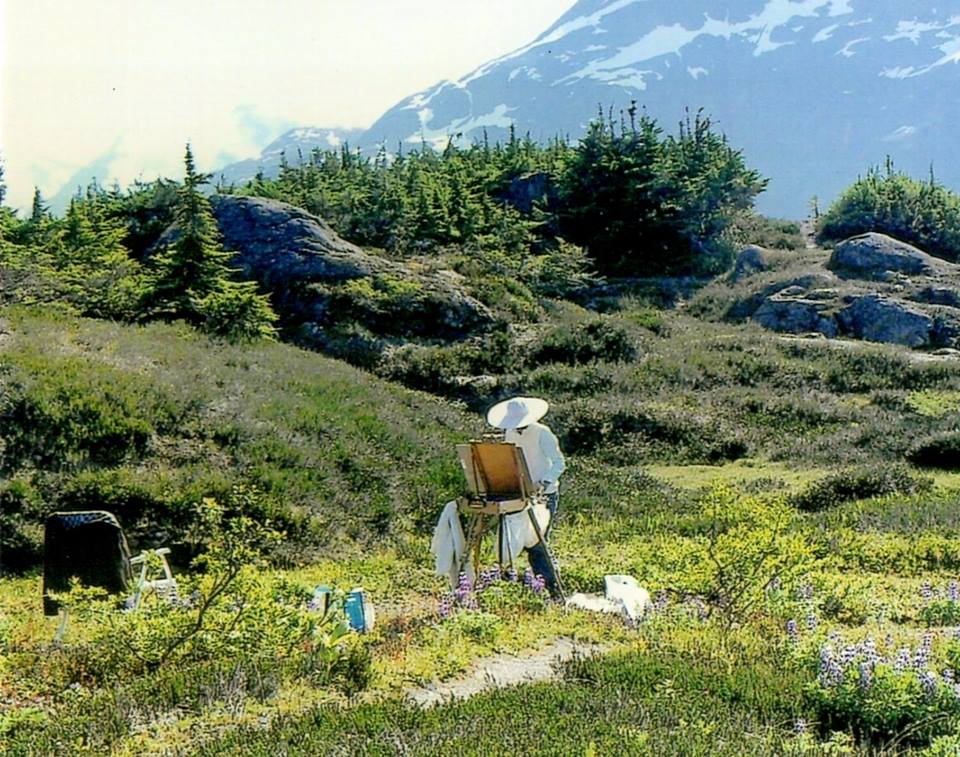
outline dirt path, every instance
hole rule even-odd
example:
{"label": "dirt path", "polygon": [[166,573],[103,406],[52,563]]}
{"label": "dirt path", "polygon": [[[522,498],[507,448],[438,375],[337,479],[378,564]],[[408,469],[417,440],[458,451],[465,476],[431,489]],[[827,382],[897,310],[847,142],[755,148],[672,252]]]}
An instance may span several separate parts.
{"label": "dirt path", "polygon": [[807,250],[820,249],[816,242],[816,221],[813,219],[808,217],[800,222],[800,230],[805,242],[805,246]]}
{"label": "dirt path", "polygon": [[602,649],[599,645],[581,643],[561,637],[538,652],[525,655],[503,654],[481,660],[477,668],[467,676],[440,684],[411,689],[406,692],[408,702],[421,706],[431,706],[455,699],[464,699],[485,691],[525,683],[557,679],[559,664],[577,655],[591,654]]}

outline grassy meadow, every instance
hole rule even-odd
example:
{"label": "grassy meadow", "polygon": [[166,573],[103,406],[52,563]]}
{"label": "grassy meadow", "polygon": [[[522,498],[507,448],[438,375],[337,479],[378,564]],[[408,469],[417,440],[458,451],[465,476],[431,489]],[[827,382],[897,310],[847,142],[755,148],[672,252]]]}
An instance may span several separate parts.
{"label": "grassy meadow", "polygon": [[[690,755],[960,754],[960,588],[960,457],[960,364],[893,347],[785,337],[654,307],[640,293],[618,292],[597,312],[569,303],[550,304],[541,319],[483,342],[396,352],[370,372],[277,342],[232,347],[177,325],[126,326],[14,308],[3,313],[0,520],[5,575],[0,581],[0,752],[11,754]],[[601,592],[605,573],[630,573],[649,589],[655,604],[641,625],[558,606],[518,581],[492,580],[440,613],[447,585],[433,574],[428,541],[438,512],[463,486],[452,446],[483,431],[481,409],[511,392],[540,394],[552,403],[548,418],[569,457],[554,545],[567,591]],[[54,641],[57,619],[41,616],[38,565],[46,513],[79,507],[115,512],[135,549],[171,545],[185,601],[175,612],[155,599],[137,613],[122,613],[97,597],[70,596],[75,610],[64,640]],[[556,666],[555,677],[424,708],[405,699],[409,689],[462,678],[498,654],[531,655],[561,637],[594,649]],[[379,613],[372,634],[344,636],[309,608],[312,586],[366,589]],[[182,623],[191,624],[221,575],[234,581],[210,606],[199,631],[178,644]],[[484,368],[487,390],[458,380],[494,349]]]}

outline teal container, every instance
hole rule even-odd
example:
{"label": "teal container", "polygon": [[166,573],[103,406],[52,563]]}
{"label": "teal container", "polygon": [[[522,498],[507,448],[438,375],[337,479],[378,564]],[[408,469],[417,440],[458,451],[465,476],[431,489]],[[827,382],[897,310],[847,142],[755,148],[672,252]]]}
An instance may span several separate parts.
{"label": "teal container", "polygon": [[356,588],[347,595],[344,605],[345,614],[351,629],[363,633],[373,630],[374,614],[372,606],[362,588]]}

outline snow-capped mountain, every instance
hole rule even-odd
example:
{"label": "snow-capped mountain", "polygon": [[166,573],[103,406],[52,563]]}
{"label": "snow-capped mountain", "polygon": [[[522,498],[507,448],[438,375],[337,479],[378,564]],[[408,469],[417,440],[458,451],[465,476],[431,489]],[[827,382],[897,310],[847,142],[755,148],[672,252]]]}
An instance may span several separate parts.
{"label": "snow-capped mountain", "polygon": [[828,203],[860,173],[892,156],[895,166],[922,178],[931,168],[945,184],[960,191],[960,140],[956,135],[960,105],[960,0],[925,2],[914,0],[732,0],[722,3],[705,0],[582,0],[534,41],[455,80],[444,81],[395,105],[352,143],[372,149],[379,143],[444,144],[451,136],[468,142],[487,132],[491,140],[504,138],[512,122],[518,134],[546,140],[556,135],[578,138],[600,108],[625,109],[633,99],[670,132],[686,111],[702,109],[745,155],[747,162],[772,180],[759,205],[764,212],[791,217],[806,216],[813,195]]}

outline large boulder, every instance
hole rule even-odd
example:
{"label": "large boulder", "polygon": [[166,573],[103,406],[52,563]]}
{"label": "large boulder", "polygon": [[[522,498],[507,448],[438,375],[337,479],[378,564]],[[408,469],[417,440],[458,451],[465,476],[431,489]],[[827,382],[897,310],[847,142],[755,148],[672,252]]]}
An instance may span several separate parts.
{"label": "large boulder", "polygon": [[[223,247],[235,253],[232,263],[271,292],[271,299],[286,328],[297,331],[304,339],[322,344],[331,328],[354,323],[382,336],[457,339],[488,327],[494,319],[486,307],[466,293],[457,274],[451,271],[419,270],[369,253],[339,237],[322,219],[291,205],[272,199],[216,194],[209,199],[223,239]],[[159,244],[170,243],[177,232],[171,228]]]}
{"label": "large boulder", "polygon": [[838,314],[837,319],[845,333],[864,340],[905,345],[912,347],[926,347],[932,344],[934,337],[935,321],[932,316],[909,305],[903,301],[890,298],[877,294],[849,297],[849,305]]}
{"label": "large boulder", "polygon": [[736,282],[742,279],[771,269],[770,254],[768,250],[757,245],[748,245],[739,253],[729,277],[731,282]]}
{"label": "large boulder", "polygon": [[908,275],[933,275],[947,264],[910,245],[883,234],[871,232],[850,238],[841,243],[835,248],[828,264],[831,269],[855,275],[859,278],[877,278],[889,271],[902,273]]}
{"label": "large boulder", "polygon": [[834,313],[834,301],[836,294],[833,290],[818,290],[808,291],[799,286],[790,286],[768,297],[752,316],[753,320],[766,328],[779,332],[797,334],[812,332],[817,332],[829,337],[836,336],[839,329]]}
{"label": "large boulder", "polygon": [[556,199],[556,186],[550,174],[542,171],[536,171],[523,174],[513,178],[501,197],[523,213],[530,213],[536,204],[547,205]]}

